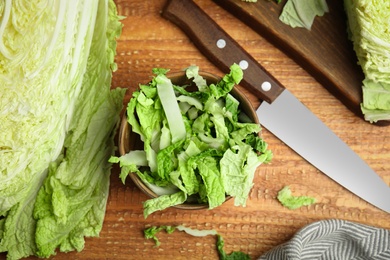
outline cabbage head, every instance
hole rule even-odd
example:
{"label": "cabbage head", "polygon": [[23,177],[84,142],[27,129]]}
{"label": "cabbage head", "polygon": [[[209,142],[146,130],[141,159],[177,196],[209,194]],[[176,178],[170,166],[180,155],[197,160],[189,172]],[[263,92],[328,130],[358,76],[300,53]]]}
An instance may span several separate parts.
{"label": "cabbage head", "polygon": [[115,149],[113,138],[123,101],[124,90],[111,88],[112,71],[116,69],[114,62],[116,43],[122,28],[113,0],[1,0],[0,5],[0,252],[8,252],[8,259],[17,259],[33,255],[48,257],[58,248],[62,251],[82,250],[85,236],[97,236],[102,226],[108,193],[110,166],[108,159]]}
{"label": "cabbage head", "polygon": [[362,69],[366,79],[362,82],[363,96],[362,110],[365,116],[366,120],[373,122],[381,120],[390,120],[390,30],[390,1],[376,0],[344,0],[344,4],[348,20],[348,28],[349,36],[353,43],[354,49],[358,58],[358,62]]}

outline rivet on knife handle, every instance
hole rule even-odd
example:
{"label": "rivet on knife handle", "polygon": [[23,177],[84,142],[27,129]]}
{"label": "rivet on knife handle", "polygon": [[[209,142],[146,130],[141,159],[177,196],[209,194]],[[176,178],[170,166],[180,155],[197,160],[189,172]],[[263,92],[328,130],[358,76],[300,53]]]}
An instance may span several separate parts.
{"label": "rivet on knife handle", "polygon": [[[202,53],[215,64],[225,73],[229,71],[230,66],[234,63],[239,64],[244,71],[244,78],[240,84],[248,89],[261,99],[271,104],[285,88],[277,81],[273,76],[266,72],[264,68],[252,57],[231,37],[202,10],[191,0],[169,0],[162,13],[163,17],[174,23],[184,31]],[[190,25],[198,25],[196,26],[188,26]]]}

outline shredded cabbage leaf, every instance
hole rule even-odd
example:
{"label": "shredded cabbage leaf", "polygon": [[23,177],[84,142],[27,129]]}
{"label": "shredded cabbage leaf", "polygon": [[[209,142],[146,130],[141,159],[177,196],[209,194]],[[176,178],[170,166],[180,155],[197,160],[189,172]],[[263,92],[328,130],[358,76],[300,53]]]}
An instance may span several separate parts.
{"label": "shredded cabbage leaf", "polygon": [[282,205],[287,208],[293,210],[297,209],[304,206],[308,206],[316,203],[316,198],[307,196],[296,196],[292,195],[292,192],[289,186],[284,186],[278,193],[277,198]]}
{"label": "shredded cabbage leaf", "polygon": [[285,5],[279,18],[282,22],[294,28],[297,27],[302,27],[310,31],[316,16],[323,16],[327,12],[329,12],[329,9],[326,0],[288,0]]}
{"label": "shredded cabbage leaf", "polygon": [[[253,183],[254,174],[258,166],[272,159],[272,154],[264,140],[257,135],[261,130],[260,125],[250,122],[240,122],[240,118],[248,118],[239,108],[239,102],[230,93],[234,86],[240,82],[243,76],[243,72],[237,64],[233,64],[229,73],[222,78],[220,82],[208,84],[199,73],[199,67],[191,66],[186,69],[186,75],[194,83],[196,90],[192,91],[185,90],[187,86],[177,86],[173,84],[166,74],[168,70],[164,69],[153,69],[156,75],[148,85],[141,84],[140,89],[134,92],[127,109],[128,121],[134,131],[139,134],[141,139],[144,143],[144,149],[136,153],[132,151],[120,157],[112,156],[110,162],[119,163],[121,168],[120,177],[124,183],[129,173],[135,173],[160,196],[156,198],[148,200],[144,203],[144,217],[148,216],[154,212],[189,201],[197,203],[207,203],[210,209],[217,207],[225,201],[227,195],[234,197],[235,205],[244,207]],[[137,163],[136,154],[143,154],[149,166],[144,168],[144,161]]]}

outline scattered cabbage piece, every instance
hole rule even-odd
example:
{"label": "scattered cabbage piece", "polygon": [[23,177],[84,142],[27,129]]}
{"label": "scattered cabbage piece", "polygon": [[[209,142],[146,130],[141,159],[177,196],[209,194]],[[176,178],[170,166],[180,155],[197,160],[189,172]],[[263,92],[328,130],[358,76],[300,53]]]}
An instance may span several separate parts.
{"label": "scattered cabbage piece", "polygon": [[363,95],[363,101],[361,107],[366,120],[372,122],[376,122],[380,120],[390,120],[390,36],[389,32],[390,24],[390,2],[377,0],[344,0],[344,4],[348,20],[348,28],[349,36],[352,42],[360,65],[366,78],[362,83]]}
{"label": "scattered cabbage piece", "polygon": [[287,186],[286,186],[278,192],[277,198],[281,204],[289,209],[295,209],[299,208],[303,206],[308,206],[313,204],[316,203],[316,199],[312,197],[304,196],[293,196],[291,191],[289,187]]}
{"label": "scattered cabbage piece", "polygon": [[157,236],[158,233],[164,230],[169,234],[173,233],[175,231],[176,227],[168,226],[162,226],[156,227],[158,226],[153,226],[144,230],[144,237],[147,239],[153,239],[156,247],[160,246],[161,242],[159,240]]}
{"label": "scattered cabbage piece", "polygon": [[180,225],[176,227],[179,231],[183,231],[188,234],[197,237],[202,237],[210,235],[217,235],[217,232],[214,230],[202,230],[189,228],[182,225]]}
{"label": "scattered cabbage piece", "polygon": [[288,25],[294,28],[297,27],[301,27],[310,30],[316,16],[323,16],[327,12],[329,12],[328,6],[325,0],[288,0],[285,5],[279,18],[283,22]]}
{"label": "scattered cabbage piece", "polygon": [[214,230],[202,230],[189,228],[182,225],[174,226],[168,226],[162,225],[164,226],[153,226],[145,229],[144,232],[144,237],[147,239],[153,239],[156,247],[160,246],[161,244],[157,236],[158,233],[165,230],[168,234],[172,234],[176,229],[180,231],[183,231],[188,234],[197,237],[202,237],[210,235],[218,235],[218,233]]}
{"label": "scattered cabbage piece", "polygon": [[[309,30],[311,29],[313,23],[316,16],[323,16],[327,12],[329,12],[329,9],[326,0],[288,0],[285,4],[282,11],[281,15],[279,17],[280,21],[294,28],[299,27],[305,28]],[[247,2],[256,3],[258,0],[241,0]],[[277,4],[281,3],[281,0],[274,0]]]}
{"label": "scattered cabbage piece", "polygon": [[251,259],[249,255],[241,251],[234,251],[227,255],[224,249],[224,244],[225,244],[224,240],[222,236],[218,234],[217,237],[217,247],[219,255],[221,260],[249,260]]}
{"label": "scattered cabbage piece", "polygon": [[189,228],[181,225],[175,227],[173,226],[154,226],[144,229],[144,235],[146,239],[153,239],[156,247],[159,247],[161,244],[157,236],[158,233],[164,230],[169,234],[172,234],[176,230],[183,231],[190,235],[197,237],[204,237],[209,235],[213,235],[217,236],[216,246],[221,260],[250,260],[250,256],[241,251],[234,251],[228,254],[224,251],[224,241],[223,237],[214,230],[202,230]]}

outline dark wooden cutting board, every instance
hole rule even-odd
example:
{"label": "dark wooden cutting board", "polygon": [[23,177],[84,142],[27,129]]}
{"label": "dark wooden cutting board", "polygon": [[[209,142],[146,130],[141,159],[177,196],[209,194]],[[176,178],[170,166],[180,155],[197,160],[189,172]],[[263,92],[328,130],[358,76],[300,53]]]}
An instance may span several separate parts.
{"label": "dark wooden cutting board", "polygon": [[363,117],[360,107],[362,100],[362,82],[364,75],[359,65],[357,65],[357,59],[351,41],[349,41],[347,31],[347,21],[342,0],[327,0],[330,11],[321,17],[316,17],[311,30],[300,28],[293,28],[283,23],[279,20],[279,16],[286,1],[278,4],[270,0],[259,0],[255,3],[250,3],[239,0],[213,0],[218,4],[231,13],[250,27],[255,31],[289,56],[309,73],[330,92],[339,99],[347,107],[362,119]]}

